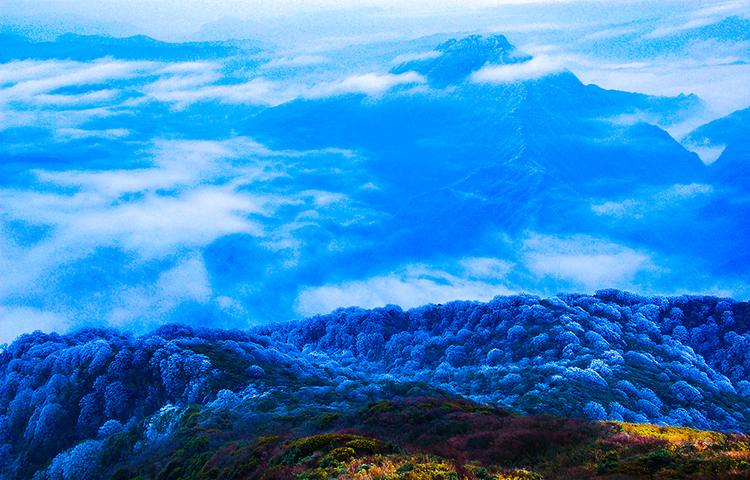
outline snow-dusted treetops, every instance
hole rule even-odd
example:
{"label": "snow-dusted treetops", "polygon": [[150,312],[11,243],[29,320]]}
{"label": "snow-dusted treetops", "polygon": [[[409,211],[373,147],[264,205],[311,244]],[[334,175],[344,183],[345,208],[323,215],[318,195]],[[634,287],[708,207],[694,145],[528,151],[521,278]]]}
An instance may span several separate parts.
{"label": "snow-dusted treetops", "polygon": [[317,408],[354,408],[370,401],[431,395],[460,396],[520,413],[538,413],[744,432],[750,431],[750,305],[722,298],[696,296],[643,297],[616,290],[602,290],[594,296],[571,294],[544,299],[529,295],[498,297],[487,303],[463,302],[425,306],[405,311],[396,306],[372,309],[350,308],[296,322],[269,325],[244,331],[168,325],[140,337],[110,329],[86,329],[66,335],[37,333],[22,335],[0,353],[0,464],[6,478],[28,478],[43,469],[42,478],[94,478],[107,461],[103,447],[110,436],[130,431],[135,453],[155,446],[190,403],[245,415],[291,415]]}

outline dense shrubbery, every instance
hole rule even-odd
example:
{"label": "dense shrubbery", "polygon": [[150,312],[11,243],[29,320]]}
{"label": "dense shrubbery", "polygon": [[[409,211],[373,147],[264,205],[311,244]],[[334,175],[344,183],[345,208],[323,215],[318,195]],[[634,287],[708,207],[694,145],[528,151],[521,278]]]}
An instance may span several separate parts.
{"label": "dense shrubbery", "polygon": [[[489,303],[455,302],[442,306],[429,305],[404,312],[393,306],[369,311],[355,308],[341,310],[294,324],[271,327],[267,330],[309,352],[324,352],[337,361],[353,356],[378,378],[409,379],[436,385],[468,397],[528,413],[546,413],[719,429],[748,431],[750,416],[750,384],[745,380],[750,374],[750,314],[748,304],[710,297],[643,297],[608,289],[593,296],[569,294],[543,300],[532,296],[498,297]],[[376,334],[379,353],[373,360],[368,339]]]}
{"label": "dense shrubbery", "polygon": [[[376,402],[337,414],[337,420],[325,429],[315,424],[313,416],[273,416],[192,406],[160,412],[136,432],[115,434],[106,441],[87,441],[57,457],[41,478],[188,479],[318,479],[459,480],[528,480],[576,478],[626,479],[631,478],[746,478],[750,452],[746,435],[705,432],[676,427],[662,427],[537,416],[519,416],[494,408],[455,398],[418,398],[406,400]],[[160,437],[150,437],[144,432],[157,423],[163,423]],[[280,435],[266,435],[269,430]]]}
{"label": "dense shrubbery", "polygon": [[709,297],[644,298],[612,289],[591,296],[570,294],[546,299],[530,296],[498,297],[488,303],[462,302],[422,307],[406,311],[394,306],[370,310],[351,308],[297,322],[265,326],[246,331],[226,331],[167,325],[141,338],[108,329],[89,329],[67,335],[35,333],[21,336],[0,353],[0,465],[6,478],[30,478],[39,470],[42,478],[88,477],[93,466],[112,463],[111,442],[131,442],[131,452],[158,444],[160,438],[173,438],[177,409],[193,404],[257,415],[287,416],[296,422],[327,428],[340,422],[339,413],[328,411],[375,400],[432,395],[459,395],[516,412],[695,427],[704,429],[750,431],[750,331],[749,304]]}

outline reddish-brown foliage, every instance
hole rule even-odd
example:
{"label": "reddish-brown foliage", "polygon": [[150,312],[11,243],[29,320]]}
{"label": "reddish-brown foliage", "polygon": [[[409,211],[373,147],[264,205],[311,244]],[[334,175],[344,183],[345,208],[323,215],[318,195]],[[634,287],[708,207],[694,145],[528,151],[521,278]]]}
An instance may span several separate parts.
{"label": "reddish-brown foliage", "polygon": [[609,429],[606,425],[575,418],[560,418],[542,415],[534,416],[514,416],[504,410],[480,405],[464,400],[446,399],[426,399],[422,398],[372,404],[360,412],[361,427],[365,434],[392,441],[407,449],[430,453],[459,460],[463,462],[476,461],[486,465],[519,466],[529,466],[544,458],[575,449],[602,437]]}

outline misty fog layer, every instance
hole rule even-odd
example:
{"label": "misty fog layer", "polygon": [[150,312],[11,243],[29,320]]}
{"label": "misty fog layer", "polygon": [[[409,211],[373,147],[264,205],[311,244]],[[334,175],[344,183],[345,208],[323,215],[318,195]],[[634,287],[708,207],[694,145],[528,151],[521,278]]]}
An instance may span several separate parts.
{"label": "misty fog layer", "polygon": [[122,38],[65,34],[55,38],[25,38],[35,27],[5,19],[0,45],[0,343],[34,329],[63,331],[83,325],[106,325],[143,331],[169,321],[228,327],[287,320],[353,305],[370,308],[392,303],[406,308],[458,299],[489,300],[496,295],[522,291],[544,294],[615,287],[647,294],[698,292],[746,298],[750,263],[747,189],[750,22],[730,6],[715,10],[685,9],[668,18],[656,8],[645,19],[599,16],[596,23],[567,30],[551,25],[497,25],[500,34],[437,33],[323,41],[313,34],[293,47],[246,34],[244,40],[170,43],[143,36]]}

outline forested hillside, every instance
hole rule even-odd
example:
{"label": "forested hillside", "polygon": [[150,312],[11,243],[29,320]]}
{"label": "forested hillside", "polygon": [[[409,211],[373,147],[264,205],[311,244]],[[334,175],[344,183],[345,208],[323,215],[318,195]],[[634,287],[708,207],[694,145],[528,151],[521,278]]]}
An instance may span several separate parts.
{"label": "forested hillside", "polygon": [[50,478],[99,478],[101,468],[115,468],[123,458],[156,448],[172,448],[175,423],[188,408],[220,412],[250,424],[295,417],[305,424],[318,417],[321,432],[328,421],[357,411],[369,402],[425,397],[466,398],[510,412],[658,424],[737,432],[750,431],[750,344],[750,314],[747,303],[712,297],[641,297],[613,289],[591,295],[567,294],[545,299],[529,295],[498,297],[487,303],[465,302],[425,306],[405,311],[395,306],[369,310],[351,308],[297,322],[268,325],[245,331],[166,325],[143,337],[108,329],[87,329],[65,335],[37,333],[22,335],[0,353],[0,463],[6,478]]}

